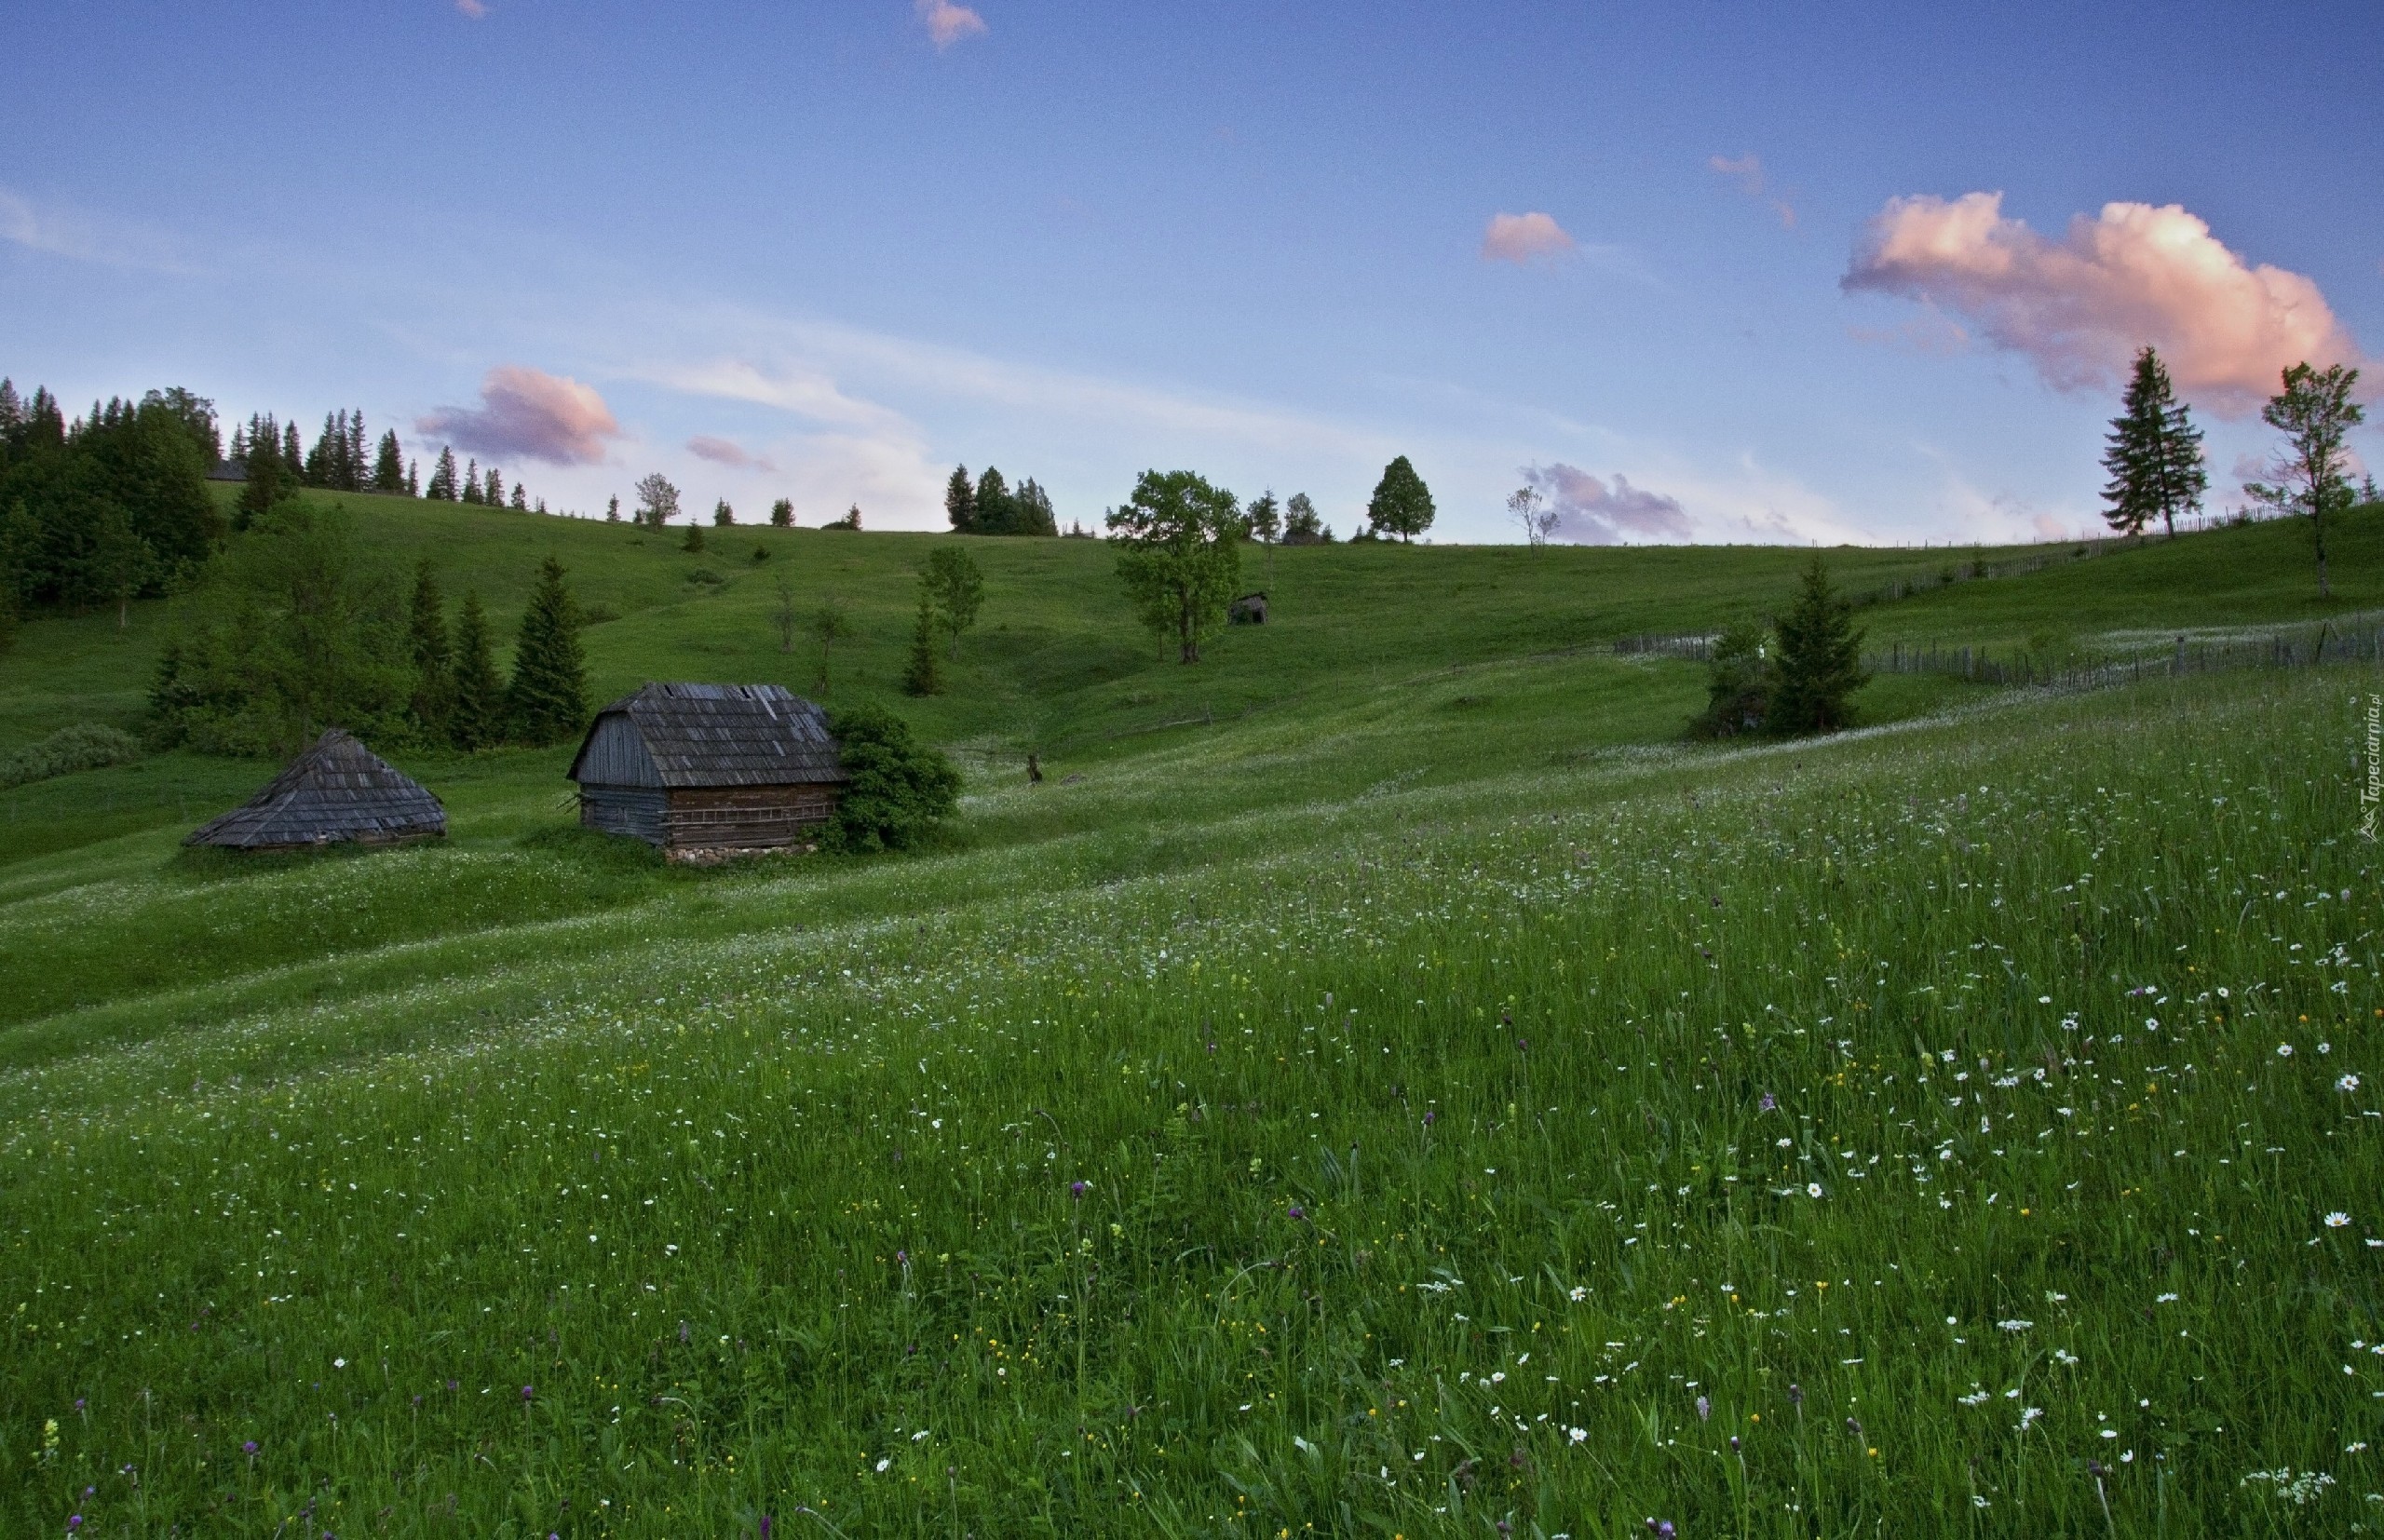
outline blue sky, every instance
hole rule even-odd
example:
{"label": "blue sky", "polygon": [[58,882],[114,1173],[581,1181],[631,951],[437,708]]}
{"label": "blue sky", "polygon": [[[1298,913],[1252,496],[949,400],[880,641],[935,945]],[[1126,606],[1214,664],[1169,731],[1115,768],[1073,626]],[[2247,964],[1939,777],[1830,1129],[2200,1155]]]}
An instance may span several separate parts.
{"label": "blue sky", "polygon": [[[1242,494],[1305,490],[1345,534],[1390,454],[1409,453],[1439,498],[1441,539],[1514,539],[1502,500],[1527,478],[1558,499],[1574,538],[1957,540],[2065,535],[2094,524],[2114,362],[2143,340],[2161,344],[2209,428],[2215,506],[2270,439],[2249,412],[2284,353],[2364,364],[2384,344],[2384,7],[2344,6],[1677,7],[1213,4],[1091,7],[1018,0],[884,0],[698,7],[535,0],[389,0],[369,5],[48,5],[13,13],[0,67],[13,152],[0,167],[0,371],[67,399],[185,383],[236,415],[360,409],[428,459],[440,412],[555,506],[592,510],[658,468],[699,508],[725,495],[749,519],[783,493],[813,524],[859,501],[872,528],[940,524],[941,482],[955,460],[1043,480],[1065,520],[1094,521],[1145,466],[1199,468]],[[582,386],[482,398],[494,370]]]}

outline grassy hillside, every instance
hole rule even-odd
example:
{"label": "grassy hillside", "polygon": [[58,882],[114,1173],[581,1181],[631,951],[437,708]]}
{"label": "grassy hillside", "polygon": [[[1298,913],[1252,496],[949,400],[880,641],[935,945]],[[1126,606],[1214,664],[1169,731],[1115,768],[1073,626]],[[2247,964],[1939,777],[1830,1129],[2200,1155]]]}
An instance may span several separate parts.
{"label": "grassy hillside", "polygon": [[[1593,645],[1626,632],[1701,630],[1784,592],[1802,553],[1335,548],[1276,553],[1277,615],[1185,669],[1130,631],[1097,544],[978,541],[989,602],[953,696],[901,706],[944,743],[981,746],[959,836],[931,856],[679,871],[571,827],[559,751],[406,759],[450,804],[450,841],[381,856],[245,860],[180,852],[179,834],[270,770],[178,753],[0,794],[0,1532],[88,1533],[620,1534],[1010,1533],[1646,1534],[1929,1533],[2331,1534],[2377,1523],[2384,1383],[2376,862],[2357,832],[2368,669],[2213,676],[2065,698],[1907,677],[1873,685],[1872,730],[1823,742],[1725,748],[1680,742],[1700,670]],[[509,618],[551,548],[609,619],[586,633],[603,692],[652,678],[811,680],[768,629],[771,571],[852,604],[866,634],[838,694],[887,691],[927,536],[746,532],[700,559],[622,528],[359,499],[393,565],[435,549]],[[1864,611],[1876,632],[1944,643],[2309,619],[2289,528],[2234,530],[1940,588]],[[0,686],[11,738],[133,710],[161,619],[33,624]],[[2384,603],[2374,521],[2346,537],[2337,614]],[[1939,553],[1832,553],[1850,588],[1932,575]],[[1052,777],[1029,789],[1005,756],[1034,745]]]}

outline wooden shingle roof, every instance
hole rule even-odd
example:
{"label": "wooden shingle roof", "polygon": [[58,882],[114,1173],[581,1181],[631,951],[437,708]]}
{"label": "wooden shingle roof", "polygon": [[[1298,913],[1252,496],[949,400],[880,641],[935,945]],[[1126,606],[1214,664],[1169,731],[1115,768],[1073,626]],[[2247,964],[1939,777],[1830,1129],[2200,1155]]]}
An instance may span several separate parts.
{"label": "wooden shingle roof", "polygon": [[822,709],[777,685],[651,683],[601,709],[568,774],[583,785],[641,785],[683,788],[822,784],[848,780]]}
{"label": "wooden shingle roof", "polygon": [[185,838],[184,844],[246,849],[291,848],[348,842],[375,843],[445,835],[444,808],[435,795],[372,753],[345,731],[332,728],[245,804],[209,822]]}

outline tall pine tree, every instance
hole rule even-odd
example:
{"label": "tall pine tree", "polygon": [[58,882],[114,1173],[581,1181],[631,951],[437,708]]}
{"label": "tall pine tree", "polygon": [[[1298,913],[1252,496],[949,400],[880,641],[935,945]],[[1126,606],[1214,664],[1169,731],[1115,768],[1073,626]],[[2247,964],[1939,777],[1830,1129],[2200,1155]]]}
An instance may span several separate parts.
{"label": "tall pine tree", "polygon": [[456,636],[455,655],[447,725],[449,741],[457,749],[470,751],[493,746],[501,740],[506,688],[494,667],[490,631],[484,610],[476,590],[467,590],[462,607]]}
{"label": "tall pine tree", "polygon": [[1806,572],[1798,595],[1786,614],[1775,622],[1779,648],[1766,723],[1772,730],[1790,733],[1835,731],[1851,724],[1850,696],[1867,682],[1860,658],[1862,633],[1851,625],[1851,603],[1834,588],[1821,556],[1816,552]]}
{"label": "tall pine tree", "polygon": [[377,447],[372,480],[372,491],[385,494],[404,494],[407,491],[407,473],[398,435],[392,429],[385,432]]}
{"label": "tall pine tree", "polygon": [[410,714],[425,736],[434,741],[447,736],[454,695],[454,658],[444,615],[443,600],[430,559],[420,561],[410,607],[409,640],[416,683],[410,701]]}
{"label": "tall pine tree", "polygon": [[976,493],[965,465],[956,466],[947,483],[945,502],[950,527],[956,533],[976,533]]}
{"label": "tall pine tree", "polygon": [[2174,536],[2175,519],[2198,508],[2208,481],[2201,457],[2201,434],[2191,423],[2186,407],[2176,400],[2167,371],[2152,347],[2145,346],[2136,357],[2119,418],[2113,418],[2103,463],[2111,479],[2105,491],[2107,521],[2114,530],[2132,536],[2140,534],[2153,518],[2160,518],[2168,534]]}
{"label": "tall pine tree", "polygon": [[907,694],[922,696],[939,694],[942,687],[940,653],[937,644],[937,621],[935,605],[929,584],[923,578],[920,588],[915,623],[901,684]]}
{"label": "tall pine tree", "polygon": [[581,732],[588,715],[584,657],[578,637],[578,610],[564,581],[564,568],[551,556],[541,566],[540,576],[522,618],[517,641],[512,679],[507,692],[507,719],[511,735],[524,743],[540,746],[562,741]]}
{"label": "tall pine tree", "polygon": [[451,447],[442,446],[426,492],[427,497],[433,500],[456,501],[461,497],[454,459]]}

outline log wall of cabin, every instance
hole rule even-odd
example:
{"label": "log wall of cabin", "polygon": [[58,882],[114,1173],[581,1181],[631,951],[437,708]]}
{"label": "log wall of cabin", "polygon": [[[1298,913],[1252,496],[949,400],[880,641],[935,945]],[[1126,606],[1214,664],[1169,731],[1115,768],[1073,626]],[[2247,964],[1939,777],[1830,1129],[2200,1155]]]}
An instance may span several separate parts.
{"label": "log wall of cabin", "polygon": [[658,787],[581,785],[579,795],[582,826],[610,833],[631,836],[657,845],[666,844],[669,817],[669,793]]}
{"label": "log wall of cabin", "polygon": [[670,848],[764,848],[802,843],[833,817],[837,789],[833,784],[780,786],[675,789],[668,792],[667,840]]}

